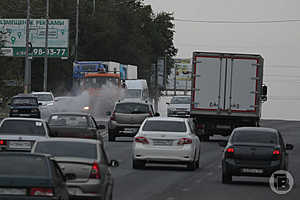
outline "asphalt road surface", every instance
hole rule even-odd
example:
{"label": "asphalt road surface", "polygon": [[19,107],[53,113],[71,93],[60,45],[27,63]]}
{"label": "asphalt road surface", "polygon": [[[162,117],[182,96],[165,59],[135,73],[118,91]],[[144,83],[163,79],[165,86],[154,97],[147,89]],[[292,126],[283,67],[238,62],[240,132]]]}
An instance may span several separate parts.
{"label": "asphalt road surface", "polygon": [[263,126],[278,128],[282,133],[286,143],[290,143],[294,145],[294,149],[289,154],[289,170],[293,176],[295,183],[292,190],[288,193],[284,195],[279,195],[273,192],[270,188],[268,178],[242,177],[233,177],[233,184],[221,184],[221,156],[223,148],[216,142],[225,138],[215,136],[211,142],[202,142],[200,164],[200,168],[195,171],[186,171],[185,166],[163,165],[152,165],[142,170],[138,170],[132,169],[131,148],[132,142],[132,138],[117,138],[117,142],[107,142],[107,137],[105,146],[111,158],[119,160],[120,164],[119,168],[113,168],[112,171],[115,180],[113,200],[120,200],[197,200],[201,199],[244,200],[256,200],[279,199],[292,200],[299,199],[300,191],[297,183],[300,178],[300,122],[294,121],[283,121],[267,120],[263,122]]}

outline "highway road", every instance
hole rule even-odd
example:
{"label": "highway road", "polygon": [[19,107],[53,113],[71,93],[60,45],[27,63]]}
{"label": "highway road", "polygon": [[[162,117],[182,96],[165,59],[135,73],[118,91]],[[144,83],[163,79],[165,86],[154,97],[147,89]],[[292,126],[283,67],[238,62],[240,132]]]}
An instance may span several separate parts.
{"label": "highway road", "polygon": [[283,135],[285,142],[294,144],[294,149],[289,153],[290,158],[289,169],[296,183],[288,194],[283,195],[279,195],[273,192],[269,186],[268,178],[233,177],[233,183],[228,185],[221,184],[221,160],[222,148],[218,145],[217,141],[224,139],[223,137],[214,137],[211,142],[202,142],[200,164],[200,168],[195,171],[187,171],[184,166],[160,165],[151,165],[142,170],[133,170],[131,164],[131,152],[132,138],[118,138],[116,142],[105,142],[105,145],[111,158],[119,160],[120,164],[119,168],[113,168],[112,172],[115,179],[114,200],[133,200],[137,199],[142,200],[197,200],[201,199],[244,200],[253,199],[257,200],[276,199],[294,200],[299,198],[300,190],[297,186],[297,182],[300,178],[300,122],[294,121],[286,121],[264,120],[262,126],[269,127],[278,128]]}

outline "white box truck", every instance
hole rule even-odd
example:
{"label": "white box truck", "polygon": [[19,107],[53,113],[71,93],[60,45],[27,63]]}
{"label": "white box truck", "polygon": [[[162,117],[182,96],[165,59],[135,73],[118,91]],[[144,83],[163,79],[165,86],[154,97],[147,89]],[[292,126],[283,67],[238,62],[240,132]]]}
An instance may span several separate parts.
{"label": "white box truck", "polygon": [[193,58],[191,96],[191,109],[190,114],[193,119],[198,136],[203,140],[209,140],[209,137],[215,135],[228,136],[235,127],[246,126],[259,126],[262,106],[262,102],[266,100],[267,91],[267,87],[263,85],[263,66],[264,60],[261,55],[226,53],[199,52],[193,52]]}

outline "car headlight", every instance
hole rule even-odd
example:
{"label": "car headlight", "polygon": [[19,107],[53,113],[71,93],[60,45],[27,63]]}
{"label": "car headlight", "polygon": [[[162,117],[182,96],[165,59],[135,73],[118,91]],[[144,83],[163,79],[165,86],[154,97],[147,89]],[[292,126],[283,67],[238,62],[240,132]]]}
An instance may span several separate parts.
{"label": "car headlight", "polygon": [[39,112],[39,111],[40,110],[35,108],[31,110],[32,113]]}
{"label": "car headlight", "polygon": [[55,104],[54,103],[51,103],[47,104],[47,106],[51,106]]}
{"label": "car headlight", "polygon": [[88,111],[86,110],[90,110],[90,107],[89,106],[85,106],[84,108],[83,106],[83,110]]}

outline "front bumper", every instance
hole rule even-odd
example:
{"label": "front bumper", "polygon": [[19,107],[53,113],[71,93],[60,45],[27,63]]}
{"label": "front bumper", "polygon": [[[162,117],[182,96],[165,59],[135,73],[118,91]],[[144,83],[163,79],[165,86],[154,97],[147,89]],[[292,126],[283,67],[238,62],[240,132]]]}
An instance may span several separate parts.
{"label": "front bumper", "polygon": [[[248,176],[263,177],[267,177],[271,176],[274,172],[281,169],[281,165],[279,160],[277,161],[270,161],[269,164],[263,165],[256,164],[246,165],[237,164],[233,159],[226,159],[222,164],[226,172],[234,176]],[[261,171],[262,169],[262,173],[252,172],[245,172],[242,170],[247,169],[246,171]]]}

